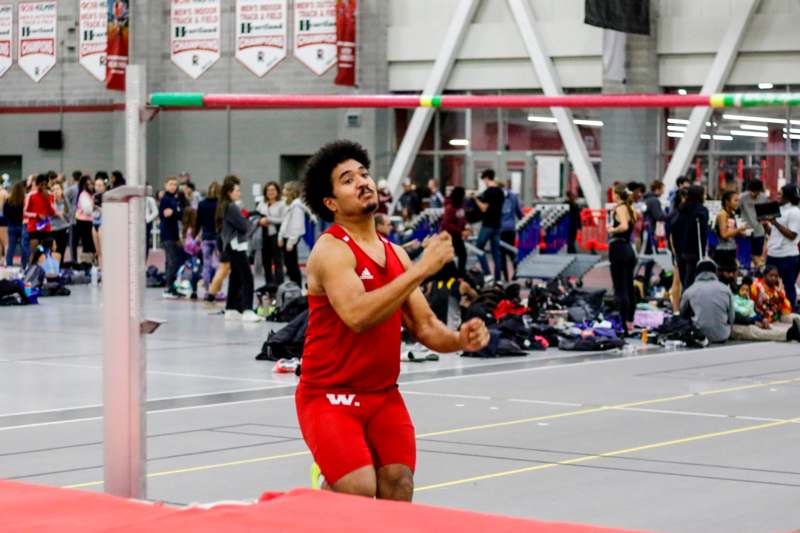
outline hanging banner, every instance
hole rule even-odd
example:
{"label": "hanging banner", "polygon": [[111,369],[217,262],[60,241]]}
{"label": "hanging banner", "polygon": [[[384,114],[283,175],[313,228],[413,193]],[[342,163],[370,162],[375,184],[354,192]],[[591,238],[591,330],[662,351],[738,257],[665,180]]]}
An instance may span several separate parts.
{"label": "hanging banner", "polygon": [[12,64],[13,23],[13,5],[0,5],[0,78],[8,71]]}
{"label": "hanging banner", "polygon": [[297,0],[294,5],[294,22],[295,26],[294,41],[294,56],[319,77],[329,70],[336,62],[336,42],[337,38],[336,29],[336,0],[323,0],[303,1]]}
{"label": "hanging banner", "polygon": [[258,77],[262,77],[287,56],[287,0],[236,0],[236,58],[249,70]]}
{"label": "hanging banner", "polygon": [[221,20],[219,0],[171,0],[171,59],[181,70],[194,79],[198,78],[214,64],[220,57],[220,26]]}
{"label": "hanging banner", "polygon": [[106,76],[107,15],[107,0],[80,0],[79,5],[79,63],[94,77],[99,81],[104,81]]}
{"label": "hanging banner", "polygon": [[335,80],[335,85],[356,86],[356,34],[357,0],[337,0],[336,28],[337,38],[337,74]]}
{"label": "hanging banner", "polygon": [[57,2],[53,1],[45,2],[18,3],[18,63],[20,67],[34,82],[38,82],[56,65],[57,11]]}
{"label": "hanging banner", "polygon": [[108,0],[106,16],[107,34],[105,84],[107,89],[125,91],[125,71],[128,63],[129,47],[129,31],[130,7],[129,0]]}

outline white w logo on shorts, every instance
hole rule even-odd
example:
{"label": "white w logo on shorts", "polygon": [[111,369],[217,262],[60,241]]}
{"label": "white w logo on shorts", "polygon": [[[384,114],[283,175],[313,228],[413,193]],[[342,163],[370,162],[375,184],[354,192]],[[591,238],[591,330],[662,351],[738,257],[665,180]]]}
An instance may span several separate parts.
{"label": "white w logo on shorts", "polygon": [[359,402],[354,402],[356,394],[335,394],[327,393],[326,396],[331,405],[344,405],[351,406],[351,405],[360,406]]}

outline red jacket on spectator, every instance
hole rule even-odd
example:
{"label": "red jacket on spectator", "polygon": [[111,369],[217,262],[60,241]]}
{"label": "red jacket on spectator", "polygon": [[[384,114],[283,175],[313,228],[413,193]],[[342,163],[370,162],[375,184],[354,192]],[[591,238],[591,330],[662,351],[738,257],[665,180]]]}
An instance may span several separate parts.
{"label": "red jacket on spectator", "polygon": [[[41,191],[38,191],[31,194],[27,200],[27,205],[25,211],[28,217],[27,222],[27,228],[29,233],[33,232],[42,231],[48,232],[51,231],[51,225],[48,218],[55,216],[55,210],[52,203],[52,198]],[[46,219],[47,221],[46,226],[37,228],[37,224]]]}
{"label": "red jacket on spectator", "polygon": [[456,236],[461,237],[464,230],[466,228],[467,222],[463,205],[457,208],[451,203],[449,198],[445,200],[445,204],[441,228],[444,231]]}

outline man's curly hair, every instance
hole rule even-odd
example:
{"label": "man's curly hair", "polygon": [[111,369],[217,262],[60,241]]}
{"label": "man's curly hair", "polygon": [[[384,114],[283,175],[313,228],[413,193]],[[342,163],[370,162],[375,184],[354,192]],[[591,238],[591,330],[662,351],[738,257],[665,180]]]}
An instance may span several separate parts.
{"label": "man's curly hair", "polygon": [[303,180],[303,197],[306,204],[318,217],[328,222],[332,222],[334,218],[333,212],[324,205],[323,200],[328,197],[333,197],[333,183],[331,174],[336,166],[348,160],[352,159],[360,163],[368,169],[370,165],[370,160],[367,151],[360,144],[346,140],[339,140],[325,145],[318,150],[307,163]]}

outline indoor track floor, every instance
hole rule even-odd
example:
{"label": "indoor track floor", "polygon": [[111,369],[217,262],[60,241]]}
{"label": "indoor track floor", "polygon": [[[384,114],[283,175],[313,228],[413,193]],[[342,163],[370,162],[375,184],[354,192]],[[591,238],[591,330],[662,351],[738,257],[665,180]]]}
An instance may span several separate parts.
{"label": "indoor track floor", "polygon": [[[800,528],[800,345],[762,343],[714,347],[697,351],[588,354],[542,352],[523,358],[475,360],[443,355],[441,362],[403,363],[400,385],[418,431],[416,502],[525,517],[658,531],[786,531]],[[148,498],[176,503],[255,499],[263,492],[308,485],[309,456],[297,426],[293,401],[294,375],[272,375],[271,363],[254,360],[269,326],[226,322],[197,303],[160,300],[160,290],[147,290],[147,316],[170,321],[148,339]],[[101,333],[102,313],[100,289],[76,286],[71,297],[43,299],[38,307],[0,308],[0,478],[102,491]]]}

